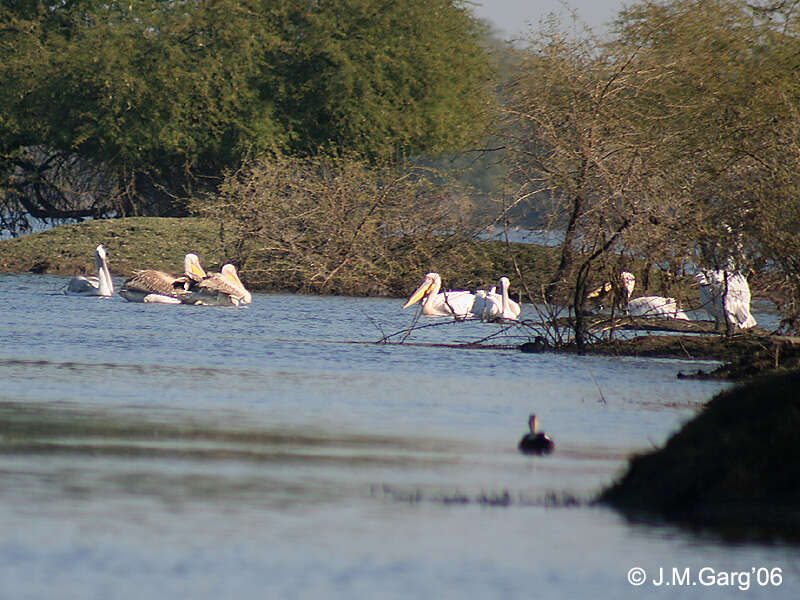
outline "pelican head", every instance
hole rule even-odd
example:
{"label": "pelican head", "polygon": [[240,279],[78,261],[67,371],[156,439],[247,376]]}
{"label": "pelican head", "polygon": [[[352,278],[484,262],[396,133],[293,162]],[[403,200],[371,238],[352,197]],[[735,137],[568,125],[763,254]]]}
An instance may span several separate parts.
{"label": "pelican head", "polygon": [[249,291],[248,292],[238,276],[237,270],[234,265],[230,263],[226,263],[221,269],[220,274],[235,286],[237,287],[242,294],[242,303],[250,303],[252,300],[252,296]]}
{"label": "pelican head", "polygon": [[530,432],[531,434],[535,434],[537,429],[537,418],[535,414],[531,414],[529,417],[529,426]]}
{"label": "pelican head", "polygon": [[221,274],[235,284],[239,286],[244,286],[239,278],[237,271],[234,265],[230,263],[227,263],[221,267]]}
{"label": "pelican head", "polygon": [[627,293],[629,298],[635,287],[635,276],[631,273],[626,271],[620,272],[620,279]]}
{"label": "pelican head", "polygon": [[201,281],[207,277],[207,275],[200,264],[199,258],[196,254],[188,253],[184,259],[184,273],[191,279],[195,281]]}
{"label": "pelican head", "polygon": [[426,275],[423,281],[404,305],[403,309],[407,308],[419,301],[424,297],[432,293],[435,294],[441,286],[441,279],[438,273],[431,272]]}
{"label": "pelican head", "polygon": [[101,271],[105,268],[107,268],[107,264],[108,254],[106,249],[101,243],[96,247],[95,254],[95,261],[98,271]]}

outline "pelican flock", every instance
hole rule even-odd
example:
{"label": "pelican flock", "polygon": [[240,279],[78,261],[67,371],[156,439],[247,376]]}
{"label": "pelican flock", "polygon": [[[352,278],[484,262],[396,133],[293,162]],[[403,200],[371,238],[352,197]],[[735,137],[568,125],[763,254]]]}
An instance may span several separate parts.
{"label": "pelican flock", "polygon": [[95,261],[98,271],[98,276],[76,276],[71,279],[63,292],[68,295],[81,296],[108,297],[113,296],[113,284],[107,262],[107,252],[103,244],[96,246],[95,253]]}
{"label": "pelican flock", "polygon": [[251,303],[252,295],[245,287],[238,276],[235,266],[229,263],[223,266],[220,273],[207,274],[200,264],[199,258],[192,252],[184,257],[184,273],[178,277],[156,270],[145,270],[135,271],[132,277],[126,281],[124,287],[119,293],[128,300],[133,302],[222,306],[237,306]]}
{"label": "pelican flock", "polygon": [[[206,273],[196,254],[189,253],[184,256],[184,272],[178,276],[152,269],[136,270],[125,282],[119,294],[128,301],[145,303],[237,306],[252,303],[252,295],[244,286],[234,265],[224,264],[219,273]],[[474,293],[466,290],[441,291],[441,275],[430,271],[403,306],[403,310],[421,301],[423,315],[434,316],[477,317],[487,321],[501,321],[518,320],[521,313],[521,306],[509,297],[510,280],[504,276],[489,290],[478,290]],[[743,330],[754,327],[757,323],[750,311],[751,294],[747,280],[738,270],[702,270],[696,274],[701,306],[715,322],[718,328],[729,325]],[[627,300],[626,309],[631,316],[655,316],[683,320],[690,320],[674,298],[655,296],[632,298],[636,280],[632,273],[625,271],[619,277]],[[72,278],[64,289],[64,294],[78,296],[109,297],[114,294],[114,288],[108,264],[108,251],[99,243],[94,253],[98,276],[77,276]],[[587,295],[587,300],[599,300],[613,292],[613,285],[610,281]]]}
{"label": "pelican flock", "polygon": [[[252,296],[240,279],[234,265],[225,263],[220,272],[208,274],[202,267],[197,254],[189,253],[184,256],[184,273],[178,276],[154,269],[135,270],[131,276],[125,281],[118,294],[130,302],[164,304],[219,305],[236,306],[252,303]],[[107,251],[103,245],[97,245],[95,252],[95,260],[98,271],[98,276],[76,276],[69,281],[63,292],[67,295],[108,297],[113,296],[114,290],[109,268]]]}
{"label": "pelican flock", "polygon": [[[702,270],[695,275],[698,286],[701,306],[715,322],[717,330],[729,324],[734,328],[745,329],[754,327],[757,323],[750,311],[751,294],[747,280],[740,272],[729,270]],[[619,278],[627,298],[626,309],[631,316],[655,316],[689,321],[688,315],[680,309],[678,302],[673,298],[657,296],[650,296],[631,298],[635,285],[635,276],[629,272],[621,272]],[[613,289],[613,284],[609,282],[587,294],[587,301],[592,301],[608,295]]]}

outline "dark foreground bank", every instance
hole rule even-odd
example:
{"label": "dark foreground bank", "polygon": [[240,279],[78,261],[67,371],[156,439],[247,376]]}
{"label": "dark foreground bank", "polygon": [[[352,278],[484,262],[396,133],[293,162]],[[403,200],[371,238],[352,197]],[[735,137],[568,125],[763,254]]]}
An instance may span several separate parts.
{"label": "dark foreground bank", "polygon": [[713,531],[723,536],[738,539],[775,539],[800,541],[800,370],[758,379],[715,396],[696,417],[671,437],[662,449],[632,458],[626,475],[599,495],[598,502],[614,506],[632,519],[661,520]]}

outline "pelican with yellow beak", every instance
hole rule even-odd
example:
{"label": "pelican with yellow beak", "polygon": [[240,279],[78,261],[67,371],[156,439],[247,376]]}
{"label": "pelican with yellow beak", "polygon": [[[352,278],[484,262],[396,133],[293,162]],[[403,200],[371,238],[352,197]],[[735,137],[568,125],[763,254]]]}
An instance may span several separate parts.
{"label": "pelican with yellow beak", "polygon": [[422,314],[429,316],[456,316],[460,317],[475,316],[481,316],[483,312],[483,303],[487,300],[467,291],[446,291],[440,293],[441,279],[439,273],[431,272],[425,275],[424,280],[404,305],[403,310],[422,300]]}

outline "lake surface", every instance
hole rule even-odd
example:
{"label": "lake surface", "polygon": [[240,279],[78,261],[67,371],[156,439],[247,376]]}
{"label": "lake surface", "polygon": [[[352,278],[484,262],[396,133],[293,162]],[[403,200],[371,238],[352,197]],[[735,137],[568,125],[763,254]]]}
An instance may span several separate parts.
{"label": "lake surface", "polygon": [[[629,455],[659,445],[726,383],[678,380],[676,373],[699,368],[697,362],[523,354],[513,350],[475,350],[371,343],[410,324],[414,317],[401,300],[256,294],[248,308],[141,305],[121,299],[70,298],[59,294],[68,279],[44,275],[0,275],[0,518],[0,598],[116,599],[165,598],[532,598],[544,594],[557,598],[701,597],[726,599],[744,591],[744,580],[720,585],[710,574],[750,571],[746,597],[796,598],[800,587],[799,548],[780,545],[732,544],[664,525],[630,522],[614,511],[585,503],[622,472]],[[420,344],[477,340],[499,329],[494,324],[458,323],[419,330],[408,340]],[[531,459],[515,450],[532,411],[556,441],[555,454]],[[690,569],[695,586],[658,586],[659,570]],[[781,586],[757,582],[758,569],[781,569]],[[631,587],[626,577],[632,567],[644,568],[648,577],[643,587]]]}

